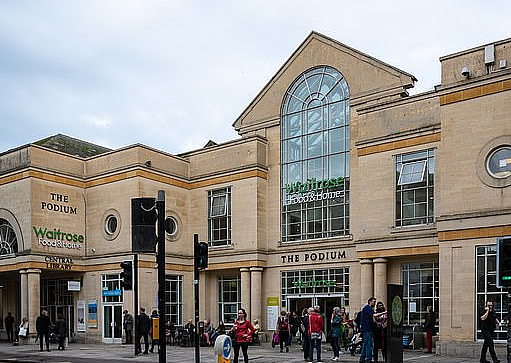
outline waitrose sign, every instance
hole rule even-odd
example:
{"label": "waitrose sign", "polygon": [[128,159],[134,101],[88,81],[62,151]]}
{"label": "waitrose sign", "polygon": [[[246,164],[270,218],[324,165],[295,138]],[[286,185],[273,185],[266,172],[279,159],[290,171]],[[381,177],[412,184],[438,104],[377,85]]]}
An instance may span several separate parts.
{"label": "waitrose sign", "polygon": [[70,233],[63,230],[57,229],[49,229],[45,227],[32,226],[37,239],[37,244],[40,245],[50,247],[66,249],[82,249],[82,246],[85,239],[83,235]]}
{"label": "waitrose sign", "polygon": [[284,201],[284,205],[290,205],[300,203],[309,202],[337,198],[343,196],[343,191],[332,191],[332,189],[344,186],[344,177],[338,177],[324,180],[309,179],[305,182],[298,182],[285,185],[286,197]]}

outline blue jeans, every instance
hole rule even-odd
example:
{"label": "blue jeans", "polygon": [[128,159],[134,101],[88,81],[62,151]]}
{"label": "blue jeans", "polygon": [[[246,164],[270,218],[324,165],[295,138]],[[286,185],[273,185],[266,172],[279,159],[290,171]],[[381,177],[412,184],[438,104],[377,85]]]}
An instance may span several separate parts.
{"label": "blue jeans", "polygon": [[339,357],[339,352],[340,348],[339,343],[339,337],[333,337],[332,335],[331,339],[332,343],[332,347],[333,351],[335,357]]}
{"label": "blue jeans", "polygon": [[316,348],[317,352],[317,361],[321,361],[321,339],[310,339],[309,352],[309,360],[312,361],[313,359],[313,349]]}
{"label": "blue jeans", "polygon": [[368,331],[370,332],[363,332],[363,344],[361,352],[360,361],[360,362],[364,362],[364,359],[366,362],[370,362],[372,357],[373,343],[373,338],[372,331]]}

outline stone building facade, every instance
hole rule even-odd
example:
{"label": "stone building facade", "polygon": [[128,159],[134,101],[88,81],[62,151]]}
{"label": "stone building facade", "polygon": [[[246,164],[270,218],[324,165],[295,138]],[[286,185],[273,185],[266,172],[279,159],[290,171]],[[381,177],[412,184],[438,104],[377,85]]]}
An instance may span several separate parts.
{"label": "stone building facade", "polygon": [[[120,290],[120,261],[131,260],[131,198],[156,197],[158,189],[166,191],[166,235],[167,312],[174,324],[183,324],[193,316],[193,233],[209,243],[209,267],[200,275],[201,317],[231,323],[239,307],[245,307],[252,319],[258,318],[265,330],[272,330],[279,309],[297,311],[316,304],[328,313],[335,306],[345,306],[352,317],[371,295],[388,305],[387,284],[403,285],[403,322],[406,334],[423,321],[428,304],[439,313],[438,353],[471,355],[480,336],[477,317],[485,299],[494,301],[501,318],[506,318],[507,297],[495,280],[495,238],[511,234],[511,52],[511,38],[441,57],[441,83],[433,90],[413,96],[407,93],[416,80],[415,76],[313,31],[250,103],[233,125],[241,138],[221,144],[210,143],[201,149],[174,156],[141,144],[111,150],[60,135],[0,153],[0,314],[5,317],[8,311],[34,322],[42,307],[66,315],[75,340],[121,342],[121,310],[133,310],[133,292]],[[157,274],[154,254],[139,254],[140,304],[150,310],[156,308]],[[505,339],[505,332],[497,331],[497,339]]]}

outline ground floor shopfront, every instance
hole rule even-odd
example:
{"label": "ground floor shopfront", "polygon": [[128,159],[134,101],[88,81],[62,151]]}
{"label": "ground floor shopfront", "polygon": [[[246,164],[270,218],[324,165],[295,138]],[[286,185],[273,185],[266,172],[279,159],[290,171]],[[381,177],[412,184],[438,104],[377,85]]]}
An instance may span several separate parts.
{"label": "ground floor shopfront", "polygon": [[[221,319],[229,326],[233,322],[240,307],[246,308],[251,319],[258,319],[265,332],[274,329],[278,315],[282,309],[300,314],[304,308],[319,305],[323,314],[328,316],[334,306],[345,307],[352,318],[371,295],[387,304],[386,287],[389,283],[403,285],[403,322],[406,333],[422,323],[427,306],[431,305],[438,314],[439,340],[437,348],[449,353],[456,346],[471,344],[481,339],[478,323],[480,309],[486,300],[494,301],[500,321],[507,321],[507,295],[495,284],[496,254],[493,238],[440,242],[440,248],[434,246],[392,249],[387,249],[385,258],[381,249],[358,251],[352,246],[333,249],[299,250],[269,255],[266,260],[239,261],[228,266],[212,257],[209,268],[201,272],[200,283],[201,319],[209,318],[215,327]],[[120,287],[120,262],[132,256],[111,257],[97,261],[61,258],[58,263],[48,263],[56,256],[26,256],[9,270],[5,265],[0,273],[1,286],[0,291],[2,322],[8,311],[12,311],[18,322],[23,317],[29,317],[32,334],[36,318],[42,309],[48,310],[51,320],[61,313],[67,323],[71,341],[118,343],[123,342],[122,311],[126,309],[133,313],[134,291],[122,291]],[[166,315],[174,325],[183,325],[193,317],[193,290],[191,265],[167,263],[166,292],[167,296]],[[148,313],[157,308],[157,274],[154,256],[147,255],[141,258],[139,273],[139,306],[145,307]],[[496,340],[505,340],[504,325],[498,325]]]}

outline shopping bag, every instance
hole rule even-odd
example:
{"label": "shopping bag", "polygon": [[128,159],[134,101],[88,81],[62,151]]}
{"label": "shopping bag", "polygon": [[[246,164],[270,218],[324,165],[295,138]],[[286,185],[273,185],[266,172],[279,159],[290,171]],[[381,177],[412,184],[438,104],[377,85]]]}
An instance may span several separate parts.
{"label": "shopping bag", "polygon": [[273,333],[272,344],[272,348],[273,348],[280,343],[280,341],[279,334],[275,332]]}
{"label": "shopping bag", "polygon": [[19,333],[18,335],[22,337],[26,337],[27,333],[27,332],[26,328],[22,327],[19,328]]}

